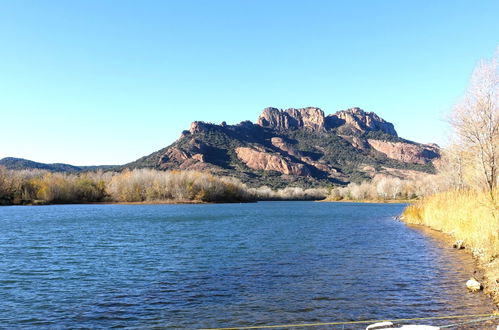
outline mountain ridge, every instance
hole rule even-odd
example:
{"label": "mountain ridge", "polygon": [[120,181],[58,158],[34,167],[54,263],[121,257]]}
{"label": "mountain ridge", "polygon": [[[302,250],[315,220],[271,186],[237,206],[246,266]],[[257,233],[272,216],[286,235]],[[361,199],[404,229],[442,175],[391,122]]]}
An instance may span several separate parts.
{"label": "mountain ridge", "polygon": [[367,112],[357,107],[339,111],[326,115],[322,109],[315,107],[280,109],[269,107],[262,110],[255,123],[248,120],[232,125],[225,123],[217,124],[198,121],[192,122],[188,130],[182,131],[180,137],[168,146],[127,164],[115,166],[77,166],[65,164],[43,164],[22,159],[8,158],[0,159],[0,165],[12,169],[35,168],[53,171],[76,172],[99,170],[121,170],[137,168],[152,168],[162,170],[187,170],[206,171],[219,175],[235,177],[252,186],[266,185],[277,188],[293,185],[306,187],[343,184],[368,180],[377,175],[387,175],[405,178],[413,178],[425,173],[434,173],[434,161],[440,157],[440,148],[434,144],[423,144],[401,138],[393,125],[373,112]]}
{"label": "mountain ridge", "polygon": [[275,187],[281,187],[291,184],[306,186],[315,186],[331,184],[344,184],[372,178],[377,174],[382,174],[413,177],[419,173],[434,173],[433,161],[441,156],[439,146],[432,144],[422,144],[399,137],[393,125],[372,112],[367,112],[359,108],[352,108],[325,115],[323,110],[315,107],[280,109],[269,107],[263,110],[255,123],[244,121],[234,125],[208,123],[200,121],[194,121],[188,130],[183,131],[180,137],[169,146],[125,165],[124,168],[134,168],[147,167],[159,169],[176,169],[209,171],[219,175],[234,176],[251,185],[265,184]]}

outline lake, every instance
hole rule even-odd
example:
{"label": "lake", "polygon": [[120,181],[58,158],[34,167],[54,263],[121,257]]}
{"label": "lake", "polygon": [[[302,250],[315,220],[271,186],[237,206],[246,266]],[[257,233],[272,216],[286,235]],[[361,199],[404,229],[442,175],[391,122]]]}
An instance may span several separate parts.
{"label": "lake", "polygon": [[[404,204],[319,203],[311,202],[260,202],[247,204],[173,205],[80,205],[16,206],[0,208],[0,327],[81,328],[180,328],[184,329],[377,319],[384,319],[489,313],[493,304],[482,294],[470,294],[463,284],[473,273],[473,261],[465,252],[454,250],[445,242],[393,219],[403,211]],[[449,324],[449,321],[433,321],[426,324]]]}

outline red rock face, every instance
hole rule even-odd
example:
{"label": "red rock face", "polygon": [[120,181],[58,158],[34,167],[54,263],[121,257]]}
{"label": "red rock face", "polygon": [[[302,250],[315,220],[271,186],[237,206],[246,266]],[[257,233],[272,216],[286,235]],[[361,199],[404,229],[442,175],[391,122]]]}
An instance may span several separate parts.
{"label": "red rock face", "polygon": [[272,145],[273,145],[281,150],[285,152],[289,155],[296,157],[301,157],[300,153],[296,150],[290,145],[283,140],[282,138],[278,137],[275,137],[271,138],[271,140]]}
{"label": "red rock face", "polygon": [[316,168],[321,171],[328,173],[331,177],[337,177],[338,171],[332,167],[326,164],[321,163],[313,160],[309,157],[305,157],[298,151],[292,146],[286,142],[282,138],[274,137],[270,139],[272,144],[273,145],[289,155],[295,157],[299,159],[303,162]]}
{"label": "red rock face", "polygon": [[372,112],[366,112],[359,108],[353,108],[335,113],[326,117],[321,109],[312,107],[298,109],[292,108],[285,110],[280,110],[276,108],[265,108],[257,120],[257,125],[270,128],[283,130],[290,129],[305,129],[313,131],[328,131],[337,127],[341,133],[349,134],[356,132],[376,131],[380,131],[397,137],[393,124],[387,122]]}
{"label": "red rock face", "polygon": [[314,131],[324,131],[325,121],[324,113],[321,109],[309,107],[310,108],[296,109],[292,108],[287,110],[290,116],[295,119],[300,127]]}
{"label": "red rock face", "polygon": [[308,107],[310,108],[304,108],[298,109],[292,108],[285,110],[281,110],[274,108],[266,108],[258,118],[257,120],[257,124],[264,127],[268,127],[276,129],[282,129],[303,128],[315,131],[320,131],[324,130],[325,121],[324,112],[318,108]]}
{"label": "red rock face", "polygon": [[175,147],[171,148],[170,148],[162,158],[161,162],[171,161],[169,160],[175,161],[181,163],[186,160],[190,158],[190,156],[185,152]]}
{"label": "red rock face", "polygon": [[438,149],[431,145],[419,145],[406,143],[396,142],[392,142],[369,139],[368,142],[374,149],[385,154],[389,158],[397,160],[408,163],[424,164],[430,161],[435,158],[439,157]]}
{"label": "red rock face", "polygon": [[162,156],[159,162],[159,167],[162,169],[166,169],[172,161],[178,164],[178,167],[183,170],[204,170],[210,168],[212,165],[205,163],[205,155],[201,153],[197,153],[193,155],[176,147],[171,147],[173,148],[168,149],[166,153]]}
{"label": "red rock face", "polygon": [[189,131],[192,134],[199,133],[205,131],[211,124],[206,123],[201,121],[195,121],[191,123],[191,125]]}
{"label": "red rock face", "polygon": [[286,175],[306,176],[310,175],[309,169],[302,164],[295,163],[279,155],[253,149],[254,148],[240,147],[236,149],[237,157],[249,167],[256,170],[272,171],[276,171]]}
{"label": "red rock face", "polygon": [[344,133],[362,132],[369,131],[381,131],[390,135],[397,136],[396,132],[393,125],[372,112],[366,112],[359,108],[351,108],[351,109],[340,111],[332,115],[329,115],[326,119],[328,128],[337,127]]}

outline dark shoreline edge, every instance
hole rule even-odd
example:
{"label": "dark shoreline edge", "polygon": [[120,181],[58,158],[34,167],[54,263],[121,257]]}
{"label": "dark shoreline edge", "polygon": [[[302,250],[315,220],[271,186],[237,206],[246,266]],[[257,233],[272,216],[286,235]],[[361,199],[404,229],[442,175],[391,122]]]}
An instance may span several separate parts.
{"label": "dark shoreline edge", "polygon": [[[483,294],[489,298],[495,307],[491,312],[499,314],[499,293],[495,293],[489,289],[488,282],[493,279],[487,278],[486,269],[484,262],[471,253],[470,249],[465,249],[463,250],[454,250],[457,252],[465,253],[473,259],[474,270],[470,277],[473,276],[483,285],[484,289],[477,293],[479,294]],[[406,223],[401,216],[396,220],[403,222],[407,226],[415,229],[421,232],[425,235],[429,236],[446,244],[451,248],[455,240],[451,235],[425,225]],[[462,283],[462,287],[466,287],[465,283]]]}

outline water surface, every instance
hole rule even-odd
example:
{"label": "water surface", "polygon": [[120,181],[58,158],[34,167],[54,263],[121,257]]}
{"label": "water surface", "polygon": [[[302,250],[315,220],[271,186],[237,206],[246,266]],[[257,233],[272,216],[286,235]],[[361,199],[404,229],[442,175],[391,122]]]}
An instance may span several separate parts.
{"label": "water surface", "polygon": [[447,244],[393,219],[403,211],[403,204],[372,204],[293,202],[264,202],[251,204],[184,205],[69,205],[0,207],[0,324],[5,327],[86,328],[134,327],[139,328],[198,328],[341,321],[367,319],[385,319],[481,313],[489,313],[493,305],[481,294],[467,294],[463,284],[473,273],[472,259],[464,253],[452,250]]}

